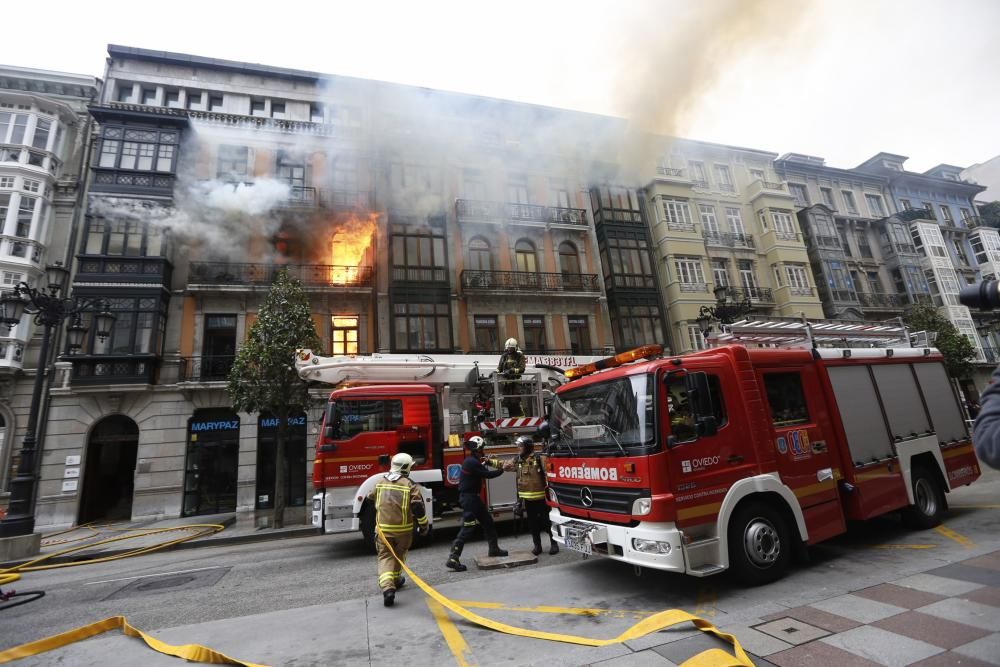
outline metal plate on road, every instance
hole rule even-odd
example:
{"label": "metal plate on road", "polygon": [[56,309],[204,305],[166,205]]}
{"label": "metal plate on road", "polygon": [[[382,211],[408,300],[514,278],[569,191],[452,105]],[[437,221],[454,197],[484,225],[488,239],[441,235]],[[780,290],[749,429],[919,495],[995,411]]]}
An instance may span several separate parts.
{"label": "metal plate on road", "polygon": [[115,599],[210,587],[215,585],[230,570],[231,566],[210,569],[140,577],[129,583],[103,598],[105,600],[111,600]]}

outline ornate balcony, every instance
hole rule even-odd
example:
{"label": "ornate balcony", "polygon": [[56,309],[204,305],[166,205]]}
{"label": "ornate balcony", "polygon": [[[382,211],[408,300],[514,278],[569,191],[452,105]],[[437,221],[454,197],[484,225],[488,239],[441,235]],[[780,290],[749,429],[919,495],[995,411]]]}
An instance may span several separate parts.
{"label": "ornate balcony", "polygon": [[755,243],[752,235],[736,233],[712,232],[705,231],[703,235],[709,245],[732,248],[755,249]]}
{"label": "ornate balcony", "polygon": [[217,382],[226,380],[235,360],[235,355],[205,355],[207,356],[180,357],[180,366],[178,370],[178,382]]}
{"label": "ornate balcony", "polygon": [[753,287],[739,288],[729,287],[726,294],[728,300],[734,302],[741,302],[748,297],[752,304],[771,304],[775,303],[772,288],[767,288]]}
{"label": "ornate balcony", "polygon": [[864,308],[870,309],[889,310],[902,310],[908,302],[906,295],[891,294],[885,293],[866,293],[860,292],[856,295],[858,300]]}
{"label": "ornate balcony", "polygon": [[475,200],[457,199],[456,204],[456,214],[459,222],[500,222],[505,221],[584,226],[588,224],[585,209],[536,205],[532,204],[495,202]]}
{"label": "ornate balcony", "polygon": [[299,265],[216,262],[191,262],[188,282],[189,289],[195,289],[199,286],[226,286],[269,287],[273,281],[278,270],[283,268],[287,269],[290,277],[299,279],[305,287],[360,288],[371,288],[374,283],[374,275],[372,266]]}
{"label": "ornate balcony", "polygon": [[70,355],[64,359],[72,363],[72,385],[134,384],[154,384],[156,380],[156,373],[159,360],[157,356],[151,355]]}
{"label": "ornate balcony", "polygon": [[172,269],[169,263],[164,257],[82,256],[78,256],[78,269],[75,282],[114,282],[147,283],[170,286]]}
{"label": "ornate balcony", "polygon": [[535,292],[564,292],[579,293],[598,292],[600,288],[596,274],[539,273],[516,271],[486,271],[464,270],[460,277],[463,290],[469,292],[507,290]]}

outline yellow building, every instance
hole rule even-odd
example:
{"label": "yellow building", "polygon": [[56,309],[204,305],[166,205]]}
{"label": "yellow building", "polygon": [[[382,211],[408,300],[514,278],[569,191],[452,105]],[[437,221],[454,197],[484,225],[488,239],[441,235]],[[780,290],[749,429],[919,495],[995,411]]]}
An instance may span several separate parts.
{"label": "yellow building", "polygon": [[715,287],[727,286],[726,303],[744,303],[749,314],[762,317],[824,317],[809,265],[809,260],[787,186],[776,177],[773,165],[776,153],[679,139],[669,141],[655,178],[645,187],[644,204],[653,242],[675,353],[704,348],[705,342],[698,320],[703,308],[716,306]]}

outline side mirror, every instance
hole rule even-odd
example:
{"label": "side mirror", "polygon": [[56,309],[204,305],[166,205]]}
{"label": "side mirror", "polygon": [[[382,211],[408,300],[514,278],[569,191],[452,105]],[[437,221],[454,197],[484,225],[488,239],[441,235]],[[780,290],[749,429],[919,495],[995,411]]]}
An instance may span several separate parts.
{"label": "side mirror", "polygon": [[697,434],[700,437],[717,435],[718,430],[718,425],[716,417],[713,415],[708,415],[699,417],[696,424]]}
{"label": "side mirror", "polygon": [[536,435],[540,440],[546,441],[551,438],[551,429],[547,420],[541,423],[536,429]]}

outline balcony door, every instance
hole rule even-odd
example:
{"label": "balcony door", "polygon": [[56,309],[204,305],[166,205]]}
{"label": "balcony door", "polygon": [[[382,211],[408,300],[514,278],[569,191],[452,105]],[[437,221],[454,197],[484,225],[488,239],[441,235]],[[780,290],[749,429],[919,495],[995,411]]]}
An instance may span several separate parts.
{"label": "balcony door", "polygon": [[202,361],[199,380],[224,380],[227,376],[234,360],[236,349],[236,342],[237,318],[235,314],[207,314],[205,318]]}

